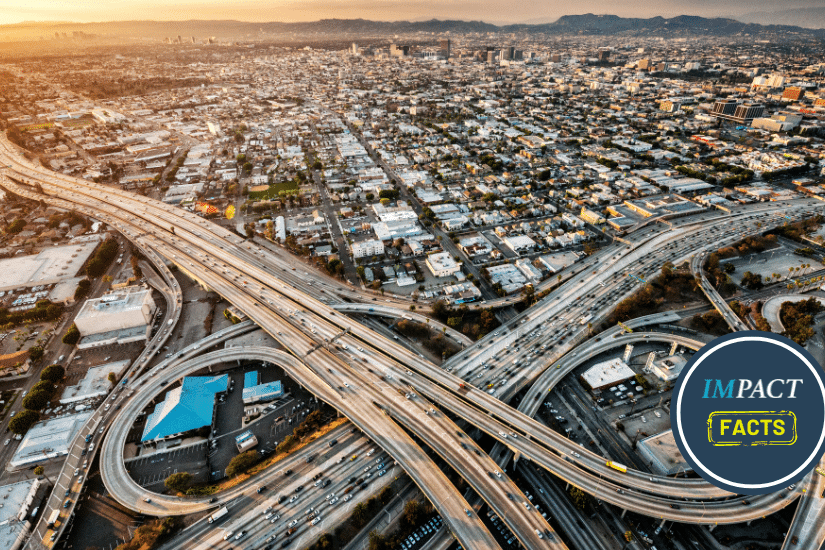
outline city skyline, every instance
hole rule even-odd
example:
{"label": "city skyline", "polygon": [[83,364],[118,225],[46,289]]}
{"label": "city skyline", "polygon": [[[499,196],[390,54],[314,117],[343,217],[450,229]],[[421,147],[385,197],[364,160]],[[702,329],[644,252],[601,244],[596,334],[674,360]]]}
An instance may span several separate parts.
{"label": "city skyline", "polygon": [[0,0],[0,25],[34,22],[59,21],[84,23],[91,22],[142,20],[169,21],[221,19],[260,22],[300,22],[331,18],[351,19],[358,18],[386,21],[441,19],[479,20],[494,24],[539,23],[552,22],[562,16],[590,13],[616,15],[624,17],[671,17],[682,15],[735,18],[753,15],[764,17],[796,10],[823,9],[817,0],[801,0],[785,3],[778,10],[775,3],[764,0],[749,2],[737,0],[688,2],[681,0],[655,0],[645,4],[644,9],[638,4],[622,4],[601,0],[585,0],[572,6],[559,0],[515,6],[499,0],[457,0],[437,3],[429,1],[401,2],[394,0],[374,0],[319,2],[315,0],[280,0],[263,4],[249,0],[241,0],[230,5],[200,0],[174,0],[167,2],[152,0],[132,0],[125,2],[106,0],[82,6],[70,1],[57,3],[46,0],[35,0],[25,3]]}

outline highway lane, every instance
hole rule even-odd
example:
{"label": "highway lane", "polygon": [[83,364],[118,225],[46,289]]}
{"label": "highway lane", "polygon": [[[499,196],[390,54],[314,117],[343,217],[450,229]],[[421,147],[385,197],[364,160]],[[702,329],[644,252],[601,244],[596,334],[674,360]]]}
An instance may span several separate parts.
{"label": "highway lane", "polygon": [[[377,412],[372,403],[344,397],[293,356],[270,348],[247,347],[242,349],[232,348],[209,353],[189,361],[176,364],[173,368],[162,368],[150,375],[150,382],[126,404],[112,426],[103,446],[101,461],[101,473],[113,496],[125,506],[156,516],[175,515],[209,509],[216,505],[205,498],[182,498],[153,494],[138,485],[126,474],[122,453],[123,444],[134,417],[141,410],[171,381],[211,365],[241,360],[262,360],[278,365],[304,386],[310,388],[322,399],[343,411],[361,430],[392,455],[437,507],[460,540],[474,548],[496,548],[497,544],[480,521],[470,521],[463,511],[469,506],[437,467],[416,444],[387,417]],[[255,484],[255,480],[221,495],[221,500],[226,501],[235,498]]]}
{"label": "highway lane", "polygon": [[[44,545],[49,546],[61,536],[77,504],[77,497],[83,486],[83,478],[78,471],[81,467],[82,450],[90,443],[99,443],[100,436],[105,430],[105,421],[112,416],[101,407],[92,415],[69,446],[69,453],[60,472],[54,479],[55,486],[43,506],[43,512],[39,521],[32,529],[32,540],[43,541]],[[165,284],[157,281],[152,273],[146,274],[163,294],[167,305],[166,313],[157,332],[123,376],[122,383],[115,387],[114,392],[123,391],[123,382],[127,382],[130,377],[134,378],[139,371],[164,344],[171,334],[172,327],[179,321],[182,303],[182,295],[175,279],[161,258],[152,250],[143,250],[144,255],[160,275]],[[54,509],[60,510],[60,518],[54,528],[50,529],[47,523],[49,517]],[[84,461],[91,461],[95,451],[88,453]],[[68,500],[69,506],[63,507]],[[83,468],[84,476],[87,468]],[[86,441],[87,436],[91,441]],[[108,396],[106,402],[110,402]]]}

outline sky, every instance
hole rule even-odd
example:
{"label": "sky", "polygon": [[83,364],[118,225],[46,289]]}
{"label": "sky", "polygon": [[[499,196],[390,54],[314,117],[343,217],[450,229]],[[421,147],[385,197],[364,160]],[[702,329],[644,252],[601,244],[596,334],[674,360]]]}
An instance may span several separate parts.
{"label": "sky", "polygon": [[386,21],[399,20],[448,19],[481,20],[495,24],[555,21],[560,15],[590,13],[640,17],[690,15],[713,17],[792,8],[823,7],[823,0],[786,0],[780,3],[773,0],[590,0],[530,0],[519,2],[508,0],[227,0],[217,1],[195,0],[0,0],[0,25],[28,21],[70,21],[79,22],[135,20],[233,19],[247,21],[312,21],[325,18],[360,18]]}

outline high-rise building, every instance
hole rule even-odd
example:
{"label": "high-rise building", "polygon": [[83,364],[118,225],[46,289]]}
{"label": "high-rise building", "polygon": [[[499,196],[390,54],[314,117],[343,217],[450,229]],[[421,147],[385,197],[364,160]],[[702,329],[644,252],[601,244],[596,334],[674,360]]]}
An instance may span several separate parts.
{"label": "high-rise building", "polygon": [[637,68],[641,70],[648,70],[651,65],[650,59],[648,58],[644,58],[646,59],[642,59],[637,62]]}
{"label": "high-rise building", "polygon": [[762,117],[764,110],[764,106],[760,104],[756,104],[746,103],[737,107],[733,118],[734,118],[736,122],[750,122],[755,118]]}
{"label": "high-rise building", "polygon": [[719,115],[726,116],[733,116],[738,106],[738,102],[734,100],[723,99],[721,100],[717,100],[714,104],[712,114],[715,116]]}
{"label": "high-rise building", "polygon": [[603,63],[609,61],[610,54],[610,50],[601,50],[598,52],[598,56],[599,62]]}
{"label": "high-rise building", "polygon": [[440,53],[445,59],[449,59],[451,55],[451,39],[445,39],[440,41],[439,45]]}
{"label": "high-rise building", "polygon": [[782,99],[793,100],[795,101],[800,99],[803,95],[803,88],[796,86],[792,86],[785,88],[782,95]]}
{"label": "high-rise building", "polygon": [[351,49],[351,53],[355,55],[359,55],[359,48],[357,44],[356,43],[352,43]]}

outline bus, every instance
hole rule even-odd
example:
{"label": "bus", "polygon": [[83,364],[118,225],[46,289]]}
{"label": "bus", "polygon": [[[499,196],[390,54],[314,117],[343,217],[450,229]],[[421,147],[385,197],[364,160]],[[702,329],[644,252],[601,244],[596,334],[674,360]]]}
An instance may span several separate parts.
{"label": "bus", "polygon": [[627,468],[625,465],[611,461],[607,461],[606,464],[607,466],[620,472],[625,473],[627,472]]}
{"label": "bus", "polygon": [[56,522],[59,517],[60,512],[59,509],[54,509],[51,513],[48,520],[48,527],[54,527],[54,526]]}

